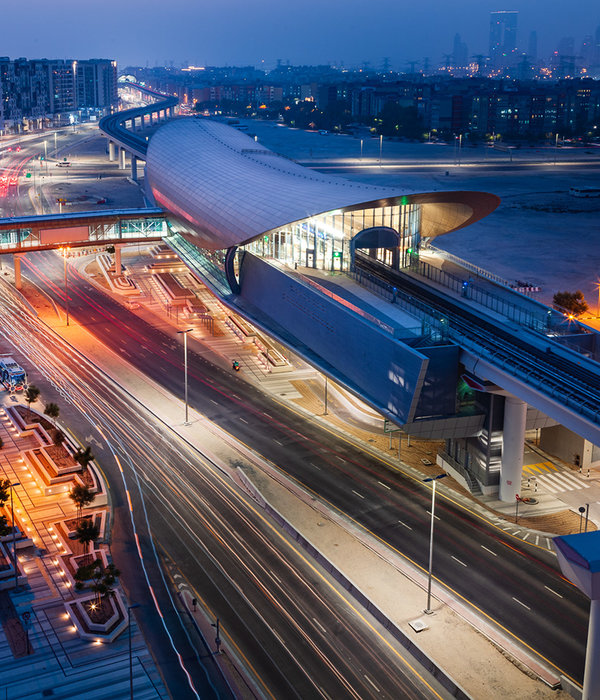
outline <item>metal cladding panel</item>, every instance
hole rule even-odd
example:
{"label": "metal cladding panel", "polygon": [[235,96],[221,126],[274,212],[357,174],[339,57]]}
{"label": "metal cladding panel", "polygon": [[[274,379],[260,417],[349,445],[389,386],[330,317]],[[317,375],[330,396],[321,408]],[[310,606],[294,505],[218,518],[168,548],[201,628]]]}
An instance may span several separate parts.
{"label": "metal cladding panel", "polygon": [[[447,201],[448,193],[417,194],[413,188],[392,189],[367,185],[321,174],[298,164],[263,147],[248,136],[225,124],[201,118],[190,117],[172,122],[158,129],[149,142],[146,159],[146,189],[154,201],[195,232],[197,246],[214,250],[243,244],[272,229],[319,214],[335,210],[397,204],[413,201]],[[431,228],[432,234],[440,231],[445,222],[454,227],[487,214],[497,206],[497,198],[480,193],[463,192],[453,193],[443,215],[436,211]],[[485,202],[480,214],[474,218],[475,202],[483,198]]]}
{"label": "metal cladding panel", "polygon": [[354,387],[371,403],[396,416],[400,424],[412,420],[428,362],[426,357],[327,297],[251,254],[245,254],[241,270],[241,298],[258,308],[280,326],[288,330],[302,344],[308,347],[328,364],[336,368],[345,383]]}

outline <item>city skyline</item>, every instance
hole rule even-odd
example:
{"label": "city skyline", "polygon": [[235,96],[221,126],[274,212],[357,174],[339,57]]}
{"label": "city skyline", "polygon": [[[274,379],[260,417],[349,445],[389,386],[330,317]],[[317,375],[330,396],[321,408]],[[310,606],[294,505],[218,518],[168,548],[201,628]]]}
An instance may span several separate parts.
{"label": "city skyline", "polygon": [[[435,66],[452,48],[454,34],[460,34],[471,55],[488,54],[490,11],[518,10],[517,50],[527,51],[530,31],[537,32],[539,56],[548,56],[564,37],[573,37],[576,52],[585,35],[593,34],[600,23],[600,14],[591,0],[582,0],[575,15],[566,0],[548,0],[542,14],[534,0],[520,0],[509,4],[463,0],[457,6],[431,0],[416,7],[402,7],[390,0],[379,0],[366,6],[355,0],[329,2],[325,5],[309,0],[299,8],[264,0],[256,6],[240,0],[231,0],[227,6],[192,7],[183,0],[174,0],[167,7],[154,1],[142,3],[136,0],[126,6],[107,0],[102,11],[77,4],[70,0],[59,0],[50,8],[36,0],[26,20],[17,7],[5,7],[3,24],[11,29],[4,38],[1,54],[12,57],[59,58],[108,56],[117,59],[120,65],[183,65],[254,65],[268,69],[275,66],[278,59],[295,64],[330,64],[356,66],[367,62],[377,69],[388,57],[390,68],[399,71],[407,70],[407,62],[428,57]],[[132,37],[145,37],[145,42],[132,41]]]}

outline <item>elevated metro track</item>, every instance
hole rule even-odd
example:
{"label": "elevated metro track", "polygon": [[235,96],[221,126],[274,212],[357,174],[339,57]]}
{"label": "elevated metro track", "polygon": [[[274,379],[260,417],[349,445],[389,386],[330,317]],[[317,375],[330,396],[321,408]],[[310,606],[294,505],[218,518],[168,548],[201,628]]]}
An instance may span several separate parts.
{"label": "elevated metro track", "polygon": [[[127,86],[138,90],[142,93],[156,98],[156,101],[145,106],[121,111],[103,118],[99,123],[99,129],[112,143],[116,143],[137,158],[145,161],[147,149],[147,140],[145,136],[135,132],[135,125],[138,118],[143,126],[145,116],[162,112],[167,113],[180,103],[177,97],[167,96],[143,86],[133,83],[126,83]],[[132,127],[127,127],[128,122]]]}
{"label": "elevated metro track", "polygon": [[483,313],[477,313],[464,304],[405,273],[394,270],[366,255],[356,252],[356,270],[367,274],[401,294],[428,306],[433,318],[447,327],[447,337],[462,348],[462,361],[469,370],[509,391],[588,439],[595,444],[600,444],[600,364],[560,344],[549,335],[544,335]]}

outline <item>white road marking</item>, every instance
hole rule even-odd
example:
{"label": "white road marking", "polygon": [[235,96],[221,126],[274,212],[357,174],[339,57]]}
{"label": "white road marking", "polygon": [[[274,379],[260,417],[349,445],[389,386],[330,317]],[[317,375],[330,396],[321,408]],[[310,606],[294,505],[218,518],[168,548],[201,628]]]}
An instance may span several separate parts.
{"label": "white road marking", "polygon": [[466,564],[457,558],[455,556],[451,555],[451,558],[461,565],[466,568],[467,566],[467,564]]}
{"label": "white road marking", "polygon": [[271,572],[271,576],[279,583],[281,584],[282,583],[278,576]]}
{"label": "white road marking", "polygon": [[345,459],[339,456],[340,455],[335,455],[335,457],[343,463],[345,463]]}
{"label": "white road marking", "polygon": [[319,470],[321,470],[321,468],[315,464],[311,462],[310,465],[316,469]]}
{"label": "white road marking", "polygon": [[525,541],[526,540],[527,540],[531,533],[526,533],[526,535],[524,535],[522,539]]}
{"label": "white road marking", "polygon": [[411,527],[402,521],[400,519],[398,522],[406,528],[410,530],[412,530],[412,527]]}
{"label": "white road marking", "polygon": [[274,442],[281,446],[283,446],[281,442],[279,440],[275,439],[273,439]]}
{"label": "white road marking", "polygon": [[374,688],[379,694],[380,690],[366,674],[363,674],[365,679],[366,679],[373,688]]}
{"label": "white road marking", "polygon": [[539,545],[539,535],[536,535],[536,540],[535,542],[536,546]]}
{"label": "white road marking", "polygon": [[248,421],[245,419],[241,417],[240,416],[240,420],[246,424],[248,424]]}
{"label": "white road marking", "polygon": [[561,598],[565,597],[547,586],[544,586],[547,590],[555,595],[560,598]]}
{"label": "white road marking", "polygon": [[516,598],[514,597],[512,597],[513,600],[528,610],[531,610],[531,608]]}
{"label": "white road marking", "polygon": [[274,635],[279,641],[281,644],[281,645],[285,647],[286,645],[285,643],[279,634],[274,630],[272,630],[272,631]]}
{"label": "white road marking", "polygon": [[389,490],[391,490],[391,487],[388,485],[380,481],[377,482],[383,487]]}
{"label": "white road marking", "polygon": [[497,554],[483,545],[481,545],[481,547],[494,556],[497,556]]}
{"label": "white road marking", "polygon": [[269,413],[263,412],[263,416],[264,415],[269,418],[271,418],[271,415],[267,414]]}
{"label": "white road marking", "polygon": [[218,402],[212,399],[209,400],[215,405],[219,405]]}
{"label": "white road marking", "polygon": [[327,633],[325,629],[318,620],[314,617],[312,618],[315,623],[321,630],[325,635]]}
{"label": "white road marking", "polygon": [[[434,515],[434,517],[436,520],[440,520],[440,518],[436,515]],[[426,513],[430,515],[431,515],[431,512],[427,510],[426,509]]]}
{"label": "white road marking", "polygon": [[364,499],[364,496],[361,494],[352,489],[353,494],[354,493],[362,499]]}

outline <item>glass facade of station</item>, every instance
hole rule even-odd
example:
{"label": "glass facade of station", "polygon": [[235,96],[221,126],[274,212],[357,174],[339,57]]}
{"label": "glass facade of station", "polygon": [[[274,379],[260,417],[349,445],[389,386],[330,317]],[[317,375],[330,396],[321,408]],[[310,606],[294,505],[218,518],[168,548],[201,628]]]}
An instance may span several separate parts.
{"label": "glass facade of station", "polygon": [[[268,232],[241,248],[261,257],[275,259],[291,266],[295,265],[333,271],[348,271],[351,266],[351,240],[363,230],[375,227],[389,227],[398,232],[400,237],[398,264],[402,267],[409,264],[409,252],[417,252],[420,240],[421,209],[419,204],[399,204],[383,207],[329,212],[298,221]],[[386,264],[392,266],[395,252],[390,248],[369,249],[369,254]]]}

